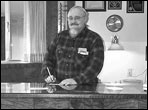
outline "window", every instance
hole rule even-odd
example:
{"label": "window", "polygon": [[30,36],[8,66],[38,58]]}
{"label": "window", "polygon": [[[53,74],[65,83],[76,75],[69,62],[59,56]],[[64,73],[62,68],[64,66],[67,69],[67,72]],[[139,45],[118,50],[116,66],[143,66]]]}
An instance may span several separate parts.
{"label": "window", "polygon": [[5,60],[18,60],[28,62],[39,62],[43,61],[43,58],[45,54],[46,50],[46,1],[3,1],[5,4],[5,47],[6,45],[5,52]]}

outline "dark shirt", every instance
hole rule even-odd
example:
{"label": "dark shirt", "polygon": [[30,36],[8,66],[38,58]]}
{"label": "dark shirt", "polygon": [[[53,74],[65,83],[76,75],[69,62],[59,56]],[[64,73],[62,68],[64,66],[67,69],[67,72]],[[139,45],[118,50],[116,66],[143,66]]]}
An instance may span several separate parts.
{"label": "dark shirt", "polygon": [[[53,41],[46,51],[48,51],[46,55],[45,56],[43,65],[42,70],[46,70],[47,65],[52,75],[53,74],[59,82],[60,81],[61,81],[68,78],[73,78],[78,84],[85,83],[90,83],[97,82],[97,77],[101,70],[103,66],[104,60],[104,43],[101,37],[96,33],[90,30],[86,27],[85,27],[77,37],[73,38],[70,37],[69,32],[68,30],[63,31],[60,33],[58,35]],[[42,75],[45,76],[47,75],[47,72],[46,75],[42,71]]]}

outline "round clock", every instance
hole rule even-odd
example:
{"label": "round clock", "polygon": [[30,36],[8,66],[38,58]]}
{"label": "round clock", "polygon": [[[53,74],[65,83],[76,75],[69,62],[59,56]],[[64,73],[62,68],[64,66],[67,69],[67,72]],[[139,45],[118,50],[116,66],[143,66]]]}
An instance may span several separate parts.
{"label": "round clock", "polygon": [[123,19],[118,15],[113,15],[109,16],[106,22],[106,26],[108,29],[109,30],[113,32],[117,32],[121,30],[123,26]]}

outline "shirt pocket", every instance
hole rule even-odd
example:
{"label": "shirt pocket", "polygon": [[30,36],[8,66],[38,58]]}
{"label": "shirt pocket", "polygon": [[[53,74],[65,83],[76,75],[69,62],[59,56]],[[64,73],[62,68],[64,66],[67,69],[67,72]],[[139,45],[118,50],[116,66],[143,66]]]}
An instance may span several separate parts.
{"label": "shirt pocket", "polygon": [[77,64],[83,65],[87,65],[89,59],[89,55],[85,55],[78,53],[77,52],[76,57]]}

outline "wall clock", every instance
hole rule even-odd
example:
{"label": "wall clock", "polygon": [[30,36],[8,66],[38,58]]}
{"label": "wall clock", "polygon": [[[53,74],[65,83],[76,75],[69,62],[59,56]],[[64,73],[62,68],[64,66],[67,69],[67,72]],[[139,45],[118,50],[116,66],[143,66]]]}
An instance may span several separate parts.
{"label": "wall clock", "polygon": [[118,15],[113,15],[109,16],[106,22],[106,26],[108,29],[109,30],[112,32],[117,32],[121,30],[123,26],[123,19]]}

